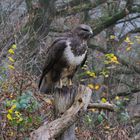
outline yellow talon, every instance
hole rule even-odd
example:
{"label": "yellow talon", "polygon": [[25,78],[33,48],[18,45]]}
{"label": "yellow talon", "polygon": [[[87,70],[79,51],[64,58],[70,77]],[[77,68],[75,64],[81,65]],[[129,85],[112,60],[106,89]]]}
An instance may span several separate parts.
{"label": "yellow talon", "polygon": [[68,81],[68,85],[71,86],[72,84],[72,80],[70,78]]}
{"label": "yellow talon", "polygon": [[63,84],[61,79],[60,78],[59,83],[60,88],[62,88]]}

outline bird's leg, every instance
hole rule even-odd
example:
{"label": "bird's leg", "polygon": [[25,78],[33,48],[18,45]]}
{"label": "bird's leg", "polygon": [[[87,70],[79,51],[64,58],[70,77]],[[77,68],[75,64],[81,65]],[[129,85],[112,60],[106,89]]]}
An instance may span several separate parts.
{"label": "bird's leg", "polygon": [[61,78],[59,81],[59,87],[62,88],[63,84]]}
{"label": "bird's leg", "polygon": [[72,86],[72,79],[70,77],[68,80],[68,85],[71,86]]}

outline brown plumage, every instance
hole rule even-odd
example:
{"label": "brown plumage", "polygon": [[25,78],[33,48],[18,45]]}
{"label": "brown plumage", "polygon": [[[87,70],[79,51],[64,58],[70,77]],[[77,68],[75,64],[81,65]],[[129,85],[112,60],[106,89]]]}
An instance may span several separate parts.
{"label": "brown plumage", "polygon": [[92,30],[89,25],[81,24],[75,28],[70,32],[66,34],[62,37],[57,38],[52,44],[49,48],[47,54],[46,60],[40,79],[39,84],[39,88],[41,92],[45,92],[46,93],[56,86],[57,83],[60,82],[60,89],[61,87],[61,79],[67,78],[69,80],[69,84],[71,84],[71,80],[73,77],[78,67],[84,64],[85,61],[87,56],[87,48],[88,50],[87,44],[87,40],[93,35]]}

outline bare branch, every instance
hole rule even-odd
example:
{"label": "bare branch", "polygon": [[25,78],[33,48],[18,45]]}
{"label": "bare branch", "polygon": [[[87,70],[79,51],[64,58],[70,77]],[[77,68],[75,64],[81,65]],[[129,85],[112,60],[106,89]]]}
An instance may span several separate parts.
{"label": "bare branch", "polygon": [[140,15],[137,15],[137,16],[130,18],[119,21],[116,23],[119,24],[124,22],[128,22],[138,18],[140,18]]}
{"label": "bare branch", "polygon": [[56,12],[56,15],[67,16],[73,14],[75,14],[79,12],[86,11],[90,10],[100,5],[101,4],[105,3],[106,2],[108,1],[106,0],[100,0],[96,1],[92,3],[88,1],[89,2],[85,1],[82,1],[84,2],[80,3],[81,1],[76,2],[72,2],[72,1],[66,5],[68,5],[68,8],[66,7],[63,9]]}
{"label": "bare branch", "polygon": [[111,111],[115,111],[116,107],[114,104],[106,103],[90,103],[87,108],[88,109],[94,108],[101,109],[105,109]]}
{"label": "bare branch", "polygon": [[130,90],[125,92],[121,92],[115,93],[111,96],[111,99],[115,98],[115,96],[127,96],[134,93],[140,92],[140,89],[132,89]]}
{"label": "bare branch", "polygon": [[133,1],[134,0],[130,1],[132,0],[128,0],[126,6],[126,8],[112,16],[107,18],[100,24],[95,27],[93,27],[93,31],[94,35],[93,36],[97,35],[98,34],[105,29],[112,25],[115,25],[117,22],[118,21],[121,19],[122,19],[128,15],[132,13],[137,13],[138,12],[139,13],[140,12],[140,8],[138,7],[132,7]]}

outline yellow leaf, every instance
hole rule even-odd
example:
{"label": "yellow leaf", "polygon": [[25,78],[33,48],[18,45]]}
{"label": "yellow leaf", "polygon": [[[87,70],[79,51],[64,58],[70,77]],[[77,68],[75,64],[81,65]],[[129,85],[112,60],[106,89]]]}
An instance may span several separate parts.
{"label": "yellow leaf", "polygon": [[126,50],[127,51],[131,50],[131,47],[127,47]]}
{"label": "yellow leaf", "polygon": [[128,43],[131,42],[129,37],[126,37],[126,39],[124,41]]}
{"label": "yellow leaf", "polygon": [[98,85],[95,85],[94,89],[97,90],[100,88],[100,85],[96,84]]}
{"label": "yellow leaf", "polygon": [[117,37],[113,35],[112,36],[111,34],[110,39],[115,39]]}
{"label": "yellow leaf", "polygon": [[116,95],[115,100],[120,100],[120,98],[121,97],[117,96]]}
{"label": "yellow leaf", "polygon": [[92,89],[94,89],[94,85],[92,84],[88,84],[88,87]]}
{"label": "yellow leaf", "polygon": [[102,98],[101,101],[102,103],[106,103],[107,102],[106,98]]}
{"label": "yellow leaf", "polygon": [[17,48],[16,44],[13,44],[12,47],[12,49],[16,49]]}
{"label": "yellow leaf", "polygon": [[11,62],[15,62],[15,61],[12,57],[8,57],[8,58]]}
{"label": "yellow leaf", "polygon": [[132,41],[131,42],[129,37],[126,37],[126,39],[124,41],[129,44],[134,44]]}
{"label": "yellow leaf", "polygon": [[86,71],[86,74],[90,74],[91,72],[90,71]]}
{"label": "yellow leaf", "polygon": [[16,68],[14,66],[10,65],[8,65],[9,69],[15,70],[14,69]]}
{"label": "yellow leaf", "polygon": [[97,75],[93,72],[92,72],[88,75],[95,78],[96,76]]}
{"label": "yellow leaf", "polygon": [[16,116],[19,118],[21,115],[21,113],[17,111],[15,111]]}
{"label": "yellow leaf", "polygon": [[124,100],[129,101],[129,98],[127,97],[125,97]]}
{"label": "yellow leaf", "polygon": [[115,61],[117,61],[117,57],[115,55],[112,59]]}
{"label": "yellow leaf", "polygon": [[9,120],[13,120],[11,114],[7,114],[8,121]]}
{"label": "yellow leaf", "polygon": [[119,63],[116,56],[115,55],[112,59],[111,57],[111,62],[119,64],[117,63]]}
{"label": "yellow leaf", "polygon": [[14,50],[13,49],[10,49],[9,48],[8,53],[13,54],[14,54]]}
{"label": "yellow leaf", "polygon": [[16,104],[12,104],[14,105],[10,108],[12,109],[15,109],[16,108]]}
{"label": "yellow leaf", "polygon": [[13,113],[13,109],[9,109],[8,111],[11,115]]}
{"label": "yellow leaf", "polygon": [[20,117],[17,122],[20,123],[22,121],[24,120],[22,119],[24,118]]}

